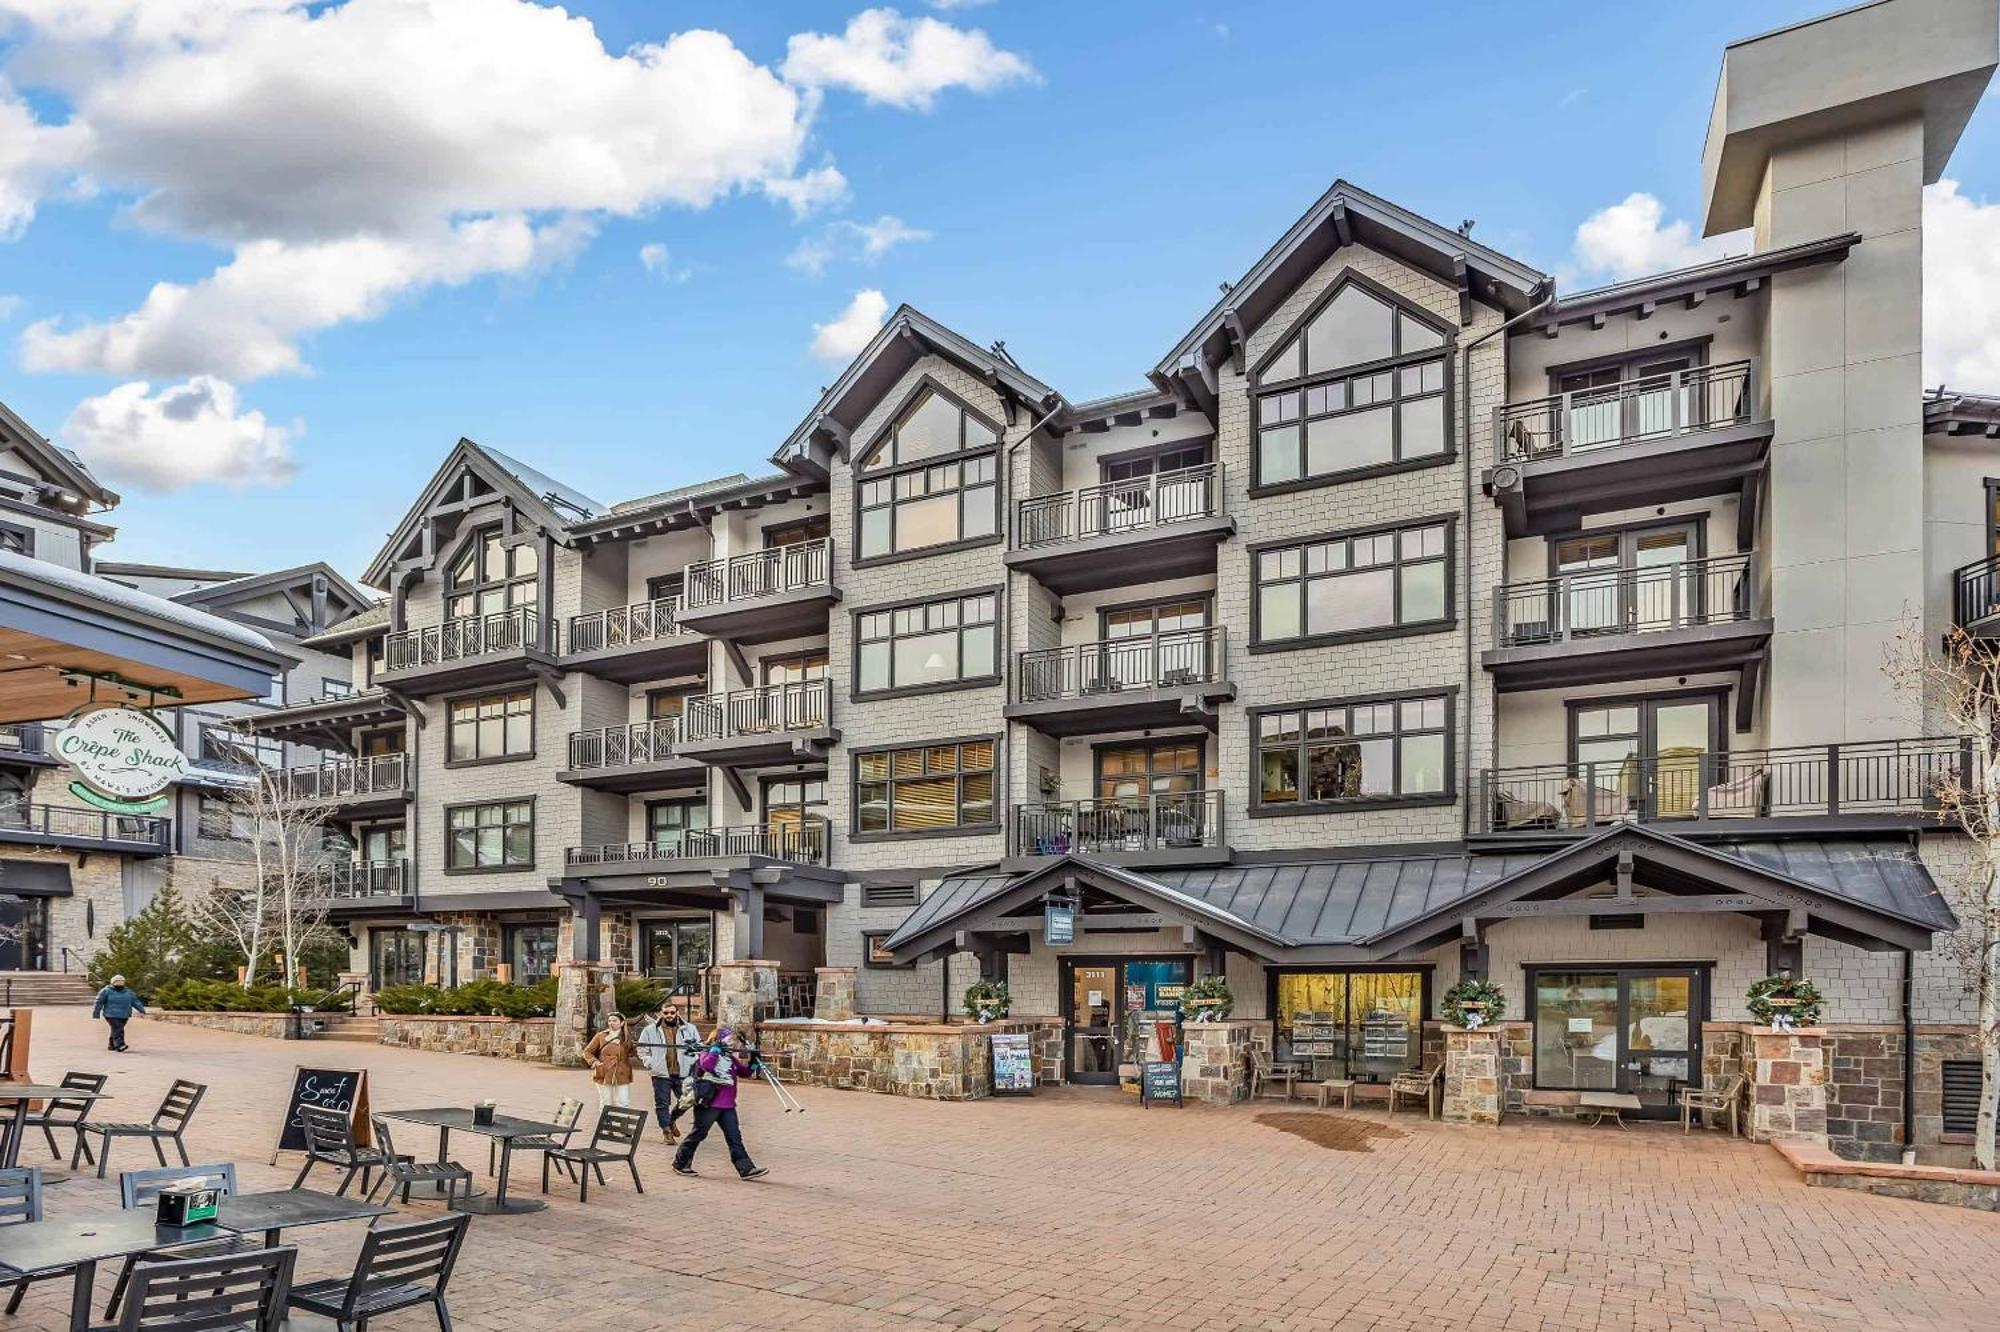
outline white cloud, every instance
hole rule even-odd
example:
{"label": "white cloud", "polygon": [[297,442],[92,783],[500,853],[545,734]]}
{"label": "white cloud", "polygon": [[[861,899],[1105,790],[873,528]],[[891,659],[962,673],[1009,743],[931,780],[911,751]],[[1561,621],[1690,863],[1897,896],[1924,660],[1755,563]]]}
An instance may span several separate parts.
{"label": "white cloud", "polygon": [[823,208],[840,204],[848,197],[849,187],[845,176],[830,163],[790,178],[764,181],[762,187],[765,194],[788,205],[796,219],[802,219]]}
{"label": "white cloud", "polygon": [[1575,275],[1581,280],[1620,281],[1711,261],[1728,255],[1748,253],[1752,246],[1747,233],[1732,233],[1710,238],[1699,237],[1687,220],[1664,221],[1664,207],[1658,198],[1637,191],[1619,203],[1599,210],[1578,226],[1574,240]]}
{"label": "white cloud", "polygon": [[815,359],[836,362],[850,360],[864,348],[880,328],[887,313],[887,299],[879,289],[865,289],[857,292],[847,306],[829,323],[814,325],[814,336],[808,353]]}
{"label": "white cloud", "polygon": [[928,111],[942,92],[959,86],[974,92],[990,92],[1012,83],[1034,80],[1038,76],[1026,58],[997,48],[982,30],[958,28],[928,16],[906,18],[891,8],[874,8],[853,16],[840,36],[812,33],[791,36],[782,70],[787,80],[806,88],[843,88],[862,94],[867,102]]}
{"label": "white cloud", "polygon": [[1944,179],[1925,191],[1923,241],[1925,380],[1928,385],[1944,384],[1976,392],[2000,392],[2000,204],[1966,198],[1955,180]]}
{"label": "white cloud", "polygon": [[691,270],[684,266],[675,267],[669,246],[659,242],[651,242],[641,246],[638,253],[642,267],[651,275],[663,282],[676,283],[684,281],[690,276]]}
{"label": "white cloud", "polygon": [[931,231],[910,226],[897,217],[885,214],[868,224],[844,219],[833,222],[817,236],[801,240],[785,261],[789,266],[818,276],[834,260],[851,259],[871,263],[901,244],[931,239]]}
{"label": "white cloud", "polygon": [[299,428],[272,425],[259,410],[239,410],[238,392],[232,384],[203,374],[154,392],[148,382],[131,382],[82,401],[68,418],[59,437],[94,469],[114,481],[156,492],[172,492],[208,482],[237,488],[284,484],[296,473],[290,445]]}

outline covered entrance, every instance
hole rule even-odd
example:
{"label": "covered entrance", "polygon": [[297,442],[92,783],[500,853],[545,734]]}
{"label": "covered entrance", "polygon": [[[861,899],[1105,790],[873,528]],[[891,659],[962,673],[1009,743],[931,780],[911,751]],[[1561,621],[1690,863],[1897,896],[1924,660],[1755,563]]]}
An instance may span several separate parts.
{"label": "covered entrance", "polygon": [[1701,1080],[1701,1025],[1708,1013],[1708,968],[1691,966],[1608,967],[1600,963],[1531,968],[1527,977],[1534,1027],[1534,1085],[1538,1090],[1623,1092],[1637,1097],[1642,1108],[1637,1114],[1650,1118],[1675,1117],[1678,1090]]}
{"label": "covered entrance", "polygon": [[1157,958],[1064,958],[1062,965],[1063,1016],[1067,1025],[1066,1036],[1068,1080],[1081,1084],[1116,1084],[1119,1065],[1136,1059],[1135,1044],[1143,1032],[1134,1026],[1134,1015],[1178,1010],[1179,997],[1193,978],[1193,959],[1185,956]]}

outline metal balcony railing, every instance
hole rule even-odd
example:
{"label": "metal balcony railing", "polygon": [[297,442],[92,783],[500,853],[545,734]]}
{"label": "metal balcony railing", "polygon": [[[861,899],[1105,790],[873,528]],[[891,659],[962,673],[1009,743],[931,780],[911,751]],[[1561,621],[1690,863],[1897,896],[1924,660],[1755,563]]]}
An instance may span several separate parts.
{"label": "metal balcony railing", "polygon": [[394,672],[487,655],[545,648],[542,618],[534,607],[518,607],[504,612],[449,620],[440,624],[390,633],[385,640],[385,671]]}
{"label": "metal balcony railing", "polygon": [[407,895],[407,862],[402,860],[376,861],[334,861],[318,867],[315,876],[325,896],[334,899],[356,899]]}
{"label": "metal balcony railing", "polygon": [[0,726],[0,756],[22,756],[47,754],[46,734],[40,723],[25,723],[21,724]]}
{"label": "metal balcony railing", "polygon": [[1019,653],[1015,680],[1016,702],[1029,703],[1114,696],[1120,692],[1213,683],[1226,679],[1226,632],[1221,625],[1124,639],[1108,640]]}
{"label": "metal balcony railing", "polygon": [[1698,367],[1496,407],[1493,426],[1496,455],[1501,462],[1531,462],[1751,422],[1755,412],[1755,360],[1746,360]]}
{"label": "metal balcony railing", "polygon": [[1503,648],[1609,638],[1757,618],[1759,607],[1751,552],[1633,568],[1607,568],[1574,572],[1547,579],[1503,585],[1494,591],[1494,646]]}
{"label": "metal balcony railing", "polygon": [[1014,807],[1012,845],[1017,855],[1101,854],[1218,847],[1223,845],[1223,802],[1219,789],[1125,797],[1021,804]]}
{"label": "metal balcony railing", "polygon": [[688,611],[830,584],[832,555],[831,538],[822,538],[686,566],[684,578],[684,606]]}
{"label": "metal balcony railing", "polygon": [[1031,497],[1018,502],[1014,540],[1016,549],[1029,549],[1216,517],[1223,513],[1223,473],[1221,463],[1211,463],[1157,474],[1088,486],[1072,491]]}
{"label": "metal balcony railing", "polygon": [[687,698],[679,723],[681,744],[821,729],[827,724],[830,683],[819,679]]}
{"label": "metal balcony railing", "polygon": [[682,633],[677,623],[681,602],[679,597],[665,597],[570,617],[568,628],[568,652],[579,653],[628,646],[670,637]]}
{"label": "metal balcony railing", "polygon": [[0,801],[0,841],[9,833],[34,835],[64,842],[145,844],[165,851],[171,848],[170,819],[156,817],[113,814],[107,811],[15,801]]}
{"label": "metal balcony railing", "polygon": [[665,718],[569,733],[569,767],[573,769],[591,769],[666,761],[673,756],[678,719]]}
{"label": "metal balcony railing", "polygon": [[1722,752],[1678,751],[1621,760],[1482,770],[1474,819],[1477,830],[1485,833],[1585,831],[1624,822],[1713,821],[1812,816],[1928,812],[1936,809],[1939,784],[1974,773],[1974,750],[1966,739],[1941,737]]}
{"label": "metal balcony railing", "polygon": [[1981,625],[2000,617],[2000,553],[1958,568],[1954,574],[1954,622],[1961,627]]}
{"label": "metal balcony railing", "polygon": [[564,858],[569,866],[612,865],[642,861],[674,859],[706,859],[758,855],[804,864],[823,863],[827,845],[827,827],[820,821],[810,821],[800,824],[770,824],[680,831],[672,837],[632,843],[567,847]]}
{"label": "metal balcony railing", "polygon": [[298,801],[333,800],[400,793],[407,788],[409,773],[408,755],[401,753],[391,753],[290,768],[270,774],[280,798]]}

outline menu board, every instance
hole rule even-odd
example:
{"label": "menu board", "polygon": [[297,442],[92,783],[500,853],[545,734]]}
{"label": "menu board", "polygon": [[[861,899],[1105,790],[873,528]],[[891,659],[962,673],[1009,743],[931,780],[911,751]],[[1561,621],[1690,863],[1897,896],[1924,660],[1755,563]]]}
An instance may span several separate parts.
{"label": "menu board", "polygon": [[990,1036],[993,1082],[993,1090],[996,1095],[1025,1095],[1033,1092],[1034,1074],[1030,1037],[1024,1033],[995,1033]]}
{"label": "menu board", "polygon": [[1181,1068],[1178,1062],[1161,1061],[1157,1062],[1147,1062],[1142,1065],[1140,1082],[1143,1106],[1148,1106],[1156,1100],[1170,1101],[1178,1106],[1183,1105],[1182,1093]]}
{"label": "menu board", "polygon": [[348,1113],[354,1124],[356,1146],[369,1145],[366,1071],[316,1068],[297,1066],[285,1108],[279,1140],[274,1150],[273,1162],[277,1152],[290,1150],[303,1151],[306,1145],[301,1107],[313,1105]]}

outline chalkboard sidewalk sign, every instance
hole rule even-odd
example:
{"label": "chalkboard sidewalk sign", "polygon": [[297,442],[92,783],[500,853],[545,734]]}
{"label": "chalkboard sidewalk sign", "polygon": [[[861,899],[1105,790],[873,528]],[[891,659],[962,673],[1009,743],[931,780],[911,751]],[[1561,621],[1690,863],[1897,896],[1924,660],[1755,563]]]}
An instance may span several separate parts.
{"label": "chalkboard sidewalk sign", "polygon": [[366,1070],[316,1068],[296,1065],[278,1141],[273,1151],[270,1164],[275,1164],[279,1151],[304,1151],[307,1146],[301,1109],[308,1104],[346,1112],[353,1121],[355,1144],[364,1147],[369,1145],[369,1105]]}
{"label": "chalkboard sidewalk sign", "polygon": [[1170,1101],[1178,1107],[1184,1106],[1180,1064],[1176,1061],[1148,1062],[1142,1064],[1140,1082],[1142,1108],[1149,1107],[1155,1100]]}
{"label": "chalkboard sidewalk sign", "polygon": [[1024,1033],[994,1033],[990,1037],[994,1095],[1032,1095],[1034,1075],[1030,1037]]}

